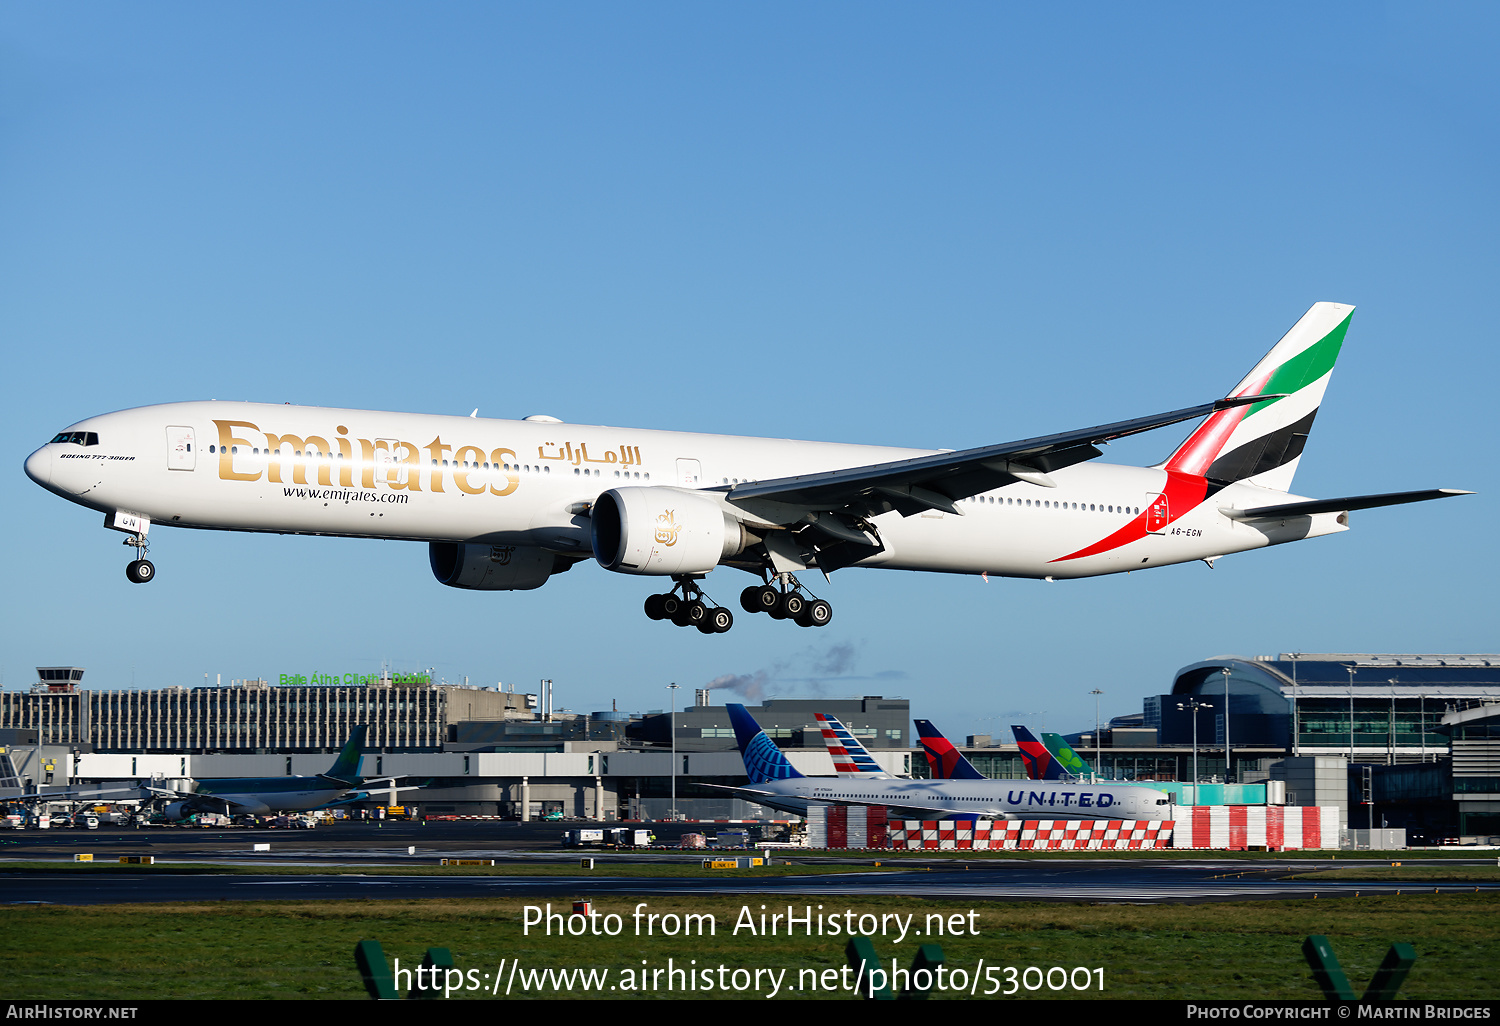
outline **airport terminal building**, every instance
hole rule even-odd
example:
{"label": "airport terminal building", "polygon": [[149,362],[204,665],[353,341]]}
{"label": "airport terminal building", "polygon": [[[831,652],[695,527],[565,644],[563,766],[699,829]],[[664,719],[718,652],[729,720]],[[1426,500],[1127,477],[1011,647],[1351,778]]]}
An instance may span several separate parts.
{"label": "airport terminal building", "polygon": [[[219,686],[120,691],[83,689],[81,667],[42,667],[30,692],[0,692],[0,788],[55,787],[76,781],[131,784],[142,780],[318,774],[357,724],[369,725],[365,775],[397,774],[432,781],[419,798],[425,813],[524,817],[665,818],[674,808],[686,818],[782,818],[776,813],[696,784],[742,784],[744,771],[725,709],[699,690],[693,703],[678,711],[555,713],[547,681],[538,694],[432,682],[429,675],[371,677],[361,684],[282,684],[248,681]],[[1106,729],[1067,735],[1070,742],[1103,778],[1147,782],[1193,781],[1235,784],[1283,780],[1288,804],[1339,804],[1351,826],[1403,826],[1430,834],[1500,835],[1500,655],[1294,654],[1214,657],[1178,669],[1167,693],[1145,697],[1140,713],[1114,717]],[[908,699],[867,696],[842,699],[771,699],[749,710],[798,769],[811,776],[834,773],[814,714],[836,715],[893,775],[928,776],[928,767],[911,734]],[[992,779],[1024,779],[1025,770],[1015,745],[954,736],[972,763]],[[19,755],[27,743],[47,757]]]}

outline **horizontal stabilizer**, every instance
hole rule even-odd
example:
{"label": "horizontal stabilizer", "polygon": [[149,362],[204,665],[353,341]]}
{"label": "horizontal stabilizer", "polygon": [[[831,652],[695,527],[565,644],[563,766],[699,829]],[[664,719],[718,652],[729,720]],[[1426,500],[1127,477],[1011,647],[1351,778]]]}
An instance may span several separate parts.
{"label": "horizontal stabilizer", "polygon": [[1451,489],[1432,489],[1428,490],[1305,501],[1246,509],[1221,508],[1221,512],[1229,518],[1239,520],[1272,519],[1374,508],[1431,500],[1474,493],[1470,491]]}

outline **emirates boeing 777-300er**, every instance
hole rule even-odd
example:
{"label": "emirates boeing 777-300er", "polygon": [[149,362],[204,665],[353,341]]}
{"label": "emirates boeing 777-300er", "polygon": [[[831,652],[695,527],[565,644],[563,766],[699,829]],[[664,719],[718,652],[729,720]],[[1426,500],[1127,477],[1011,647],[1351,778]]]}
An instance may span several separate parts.
{"label": "emirates boeing 777-300er", "polygon": [[[156,575],[146,553],[150,526],[426,541],[433,573],[442,584],[470,590],[528,590],[590,558],[616,573],[672,579],[671,590],[646,599],[646,615],[712,634],[730,629],[732,613],[708,600],[699,582],[718,566],[737,567],[761,578],[739,596],[743,609],[815,627],[829,623],[833,608],[806,592],[797,571],[867,567],[1053,580],[1086,577],[1198,560],[1347,530],[1348,511],[1465,494],[1452,488],[1328,499],[1299,498],[1288,491],[1352,315],[1352,306],[1318,302],[1224,399],[1148,417],[961,451],[937,451],[577,425],[544,416],[510,420],[214,401],[149,406],[88,418],[63,430],[26,460],[26,473],[46,489],[96,511],[137,550],[126,577],[142,584]],[[1203,421],[1167,460],[1149,468],[1092,463],[1111,440],[1201,417]]]}

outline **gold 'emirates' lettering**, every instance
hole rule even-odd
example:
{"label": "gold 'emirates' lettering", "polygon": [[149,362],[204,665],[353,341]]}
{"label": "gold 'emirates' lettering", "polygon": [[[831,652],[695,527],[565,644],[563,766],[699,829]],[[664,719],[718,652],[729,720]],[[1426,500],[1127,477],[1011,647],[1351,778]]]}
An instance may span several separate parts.
{"label": "gold 'emirates' lettering", "polygon": [[482,485],[475,487],[469,484],[468,479],[473,470],[469,466],[471,459],[475,468],[484,456],[484,451],[472,446],[461,446],[454,454],[455,465],[453,473],[455,483],[460,490],[468,494],[483,494],[486,490],[486,486]]}
{"label": "gold 'emirates' lettering", "polygon": [[234,448],[238,446],[252,447],[249,441],[234,434],[235,428],[247,428],[253,431],[259,430],[252,422],[220,421],[213,421],[218,429],[219,461],[219,475],[222,480],[255,481],[260,478],[259,470],[252,474],[236,472],[233,466]]}
{"label": "gold 'emirates' lettering", "polygon": [[498,496],[503,496],[511,494],[517,489],[519,482],[519,476],[512,461],[516,459],[516,455],[514,451],[507,448],[496,448],[491,455],[491,471],[504,465],[507,469],[506,473],[507,485],[502,489],[490,485],[490,492]]}
{"label": "gold 'emirates' lettering", "polygon": [[[266,447],[269,452],[267,470],[268,480],[274,483],[281,483],[282,462],[287,459],[292,460],[293,474],[293,483],[307,484],[306,476],[307,460],[312,460],[315,449],[321,458],[330,452],[329,443],[321,436],[310,435],[305,438],[295,435],[277,435],[265,432]],[[331,485],[331,466],[324,460],[319,460],[317,484]]]}
{"label": "gold 'emirates' lettering", "polygon": [[[515,450],[501,447],[491,451],[488,471],[479,469],[485,457],[484,450],[472,445],[450,446],[437,437],[424,448],[410,442],[385,439],[348,438],[348,427],[337,425],[336,449],[322,436],[266,433],[252,422],[214,420],[218,438],[218,477],[230,481],[258,481],[264,476],[269,483],[283,483],[284,463],[291,461],[291,483],[308,484],[308,464],[316,465],[316,483],[332,486],[335,461],[338,465],[338,485],[355,487],[354,446],[359,446],[359,487],[373,490],[383,485],[394,490],[421,491],[422,453],[425,449],[431,461],[430,487],[433,492],[443,492],[444,469],[452,470],[455,485],[466,494],[506,496],[515,492],[520,484]],[[452,452],[451,468],[443,467]]]}

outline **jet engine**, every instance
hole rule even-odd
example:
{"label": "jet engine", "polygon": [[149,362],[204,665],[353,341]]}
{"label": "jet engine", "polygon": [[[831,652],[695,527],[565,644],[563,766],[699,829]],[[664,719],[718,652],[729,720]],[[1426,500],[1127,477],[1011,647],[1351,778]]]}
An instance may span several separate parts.
{"label": "jet engine", "polygon": [[592,509],[590,527],[594,557],[606,570],[635,575],[707,574],[723,559],[740,553],[760,540],[709,496],[693,491],[660,487],[626,487],[606,491],[599,496]]}
{"label": "jet engine", "polygon": [[192,816],[197,810],[191,807],[189,802],[174,802],[165,806],[163,810],[164,818],[171,822],[180,822]]}
{"label": "jet engine", "polygon": [[470,542],[454,543],[429,543],[430,566],[437,580],[444,585],[469,590],[530,590],[542,586],[556,569],[558,558],[552,553],[537,547],[494,545]]}

